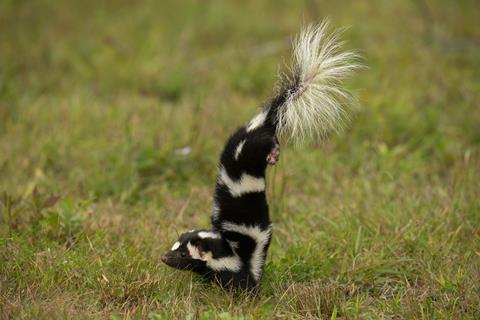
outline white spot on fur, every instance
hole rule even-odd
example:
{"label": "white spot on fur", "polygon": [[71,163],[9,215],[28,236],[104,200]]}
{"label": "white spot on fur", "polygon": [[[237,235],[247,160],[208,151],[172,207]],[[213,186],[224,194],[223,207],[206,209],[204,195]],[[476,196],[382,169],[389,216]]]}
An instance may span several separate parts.
{"label": "white spot on fur", "polygon": [[222,224],[224,230],[236,232],[250,237],[256,241],[256,246],[250,260],[250,266],[252,274],[257,282],[260,279],[263,271],[264,261],[265,263],[264,249],[268,242],[270,238],[271,234],[271,227],[263,231],[259,226],[248,226],[236,224],[230,222],[226,222]]}
{"label": "white spot on fur", "polygon": [[235,150],[235,152],[234,156],[235,160],[239,160],[238,159],[242,151],[244,145],[246,141],[245,139],[241,141],[237,146]]}
{"label": "white spot on fur", "polygon": [[226,171],[223,167],[220,170],[219,178],[219,182],[227,186],[231,195],[234,197],[238,197],[245,193],[260,192],[265,190],[265,179],[261,177],[256,177],[243,173],[238,181],[233,181]]}
{"label": "white spot on fur", "polygon": [[203,239],[207,238],[218,239],[220,238],[220,234],[214,232],[206,231],[202,231],[198,233],[198,236]]}
{"label": "white spot on fur", "polygon": [[268,111],[265,110],[255,116],[249,123],[246,129],[247,132],[253,131],[253,130],[258,128],[262,126],[264,123],[266,119]]}
{"label": "white spot on fur", "polygon": [[178,241],[174,243],[171,249],[171,251],[173,251],[177,250],[180,246],[181,245],[180,242],[179,243]]}

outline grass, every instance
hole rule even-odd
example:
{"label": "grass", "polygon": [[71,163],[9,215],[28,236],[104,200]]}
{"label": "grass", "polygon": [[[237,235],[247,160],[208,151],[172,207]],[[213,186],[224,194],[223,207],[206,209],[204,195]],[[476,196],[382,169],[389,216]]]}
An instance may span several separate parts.
{"label": "grass", "polygon": [[[480,319],[480,31],[477,20],[477,1],[380,1],[368,2],[205,1],[75,2],[9,0],[0,3],[0,318],[88,318],[211,319],[302,318],[345,319],[396,318],[419,319]],[[351,25],[345,34],[349,47],[360,49],[369,68],[358,74],[347,86],[357,90],[360,104],[347,131],[327,143],[297,149],[284,146],[280,163],[269,172],[269,193],[274,231],[261,296],[254,298],[223,291],[190,274],[168,269],[158,260],[180,232],[193,227],[207,227],[217,160],[222,144],[232,129],[248,120],[271,93],[278,67],[289,55],[289,37],[297,32],[304,22],[316,22],[328,15],[335,26]],[[193,151],[184,157],[175,151],[188,145]]]}

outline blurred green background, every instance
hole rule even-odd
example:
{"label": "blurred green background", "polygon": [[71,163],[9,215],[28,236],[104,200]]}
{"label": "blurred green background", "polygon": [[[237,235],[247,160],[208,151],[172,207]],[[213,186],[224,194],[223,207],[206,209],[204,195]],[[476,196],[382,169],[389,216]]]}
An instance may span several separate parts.
{"label": "blurred green background", "polygon": [[[478,1],[281,1],[26,1],[2,0],[0,8],[0,318],[185,318],[189,319],[310,318],[480,318],[480,34]],[[249,120],[273,91],[278,74],[290,59],[292,38],[306,23],[318,23],[328,16],[335,27],[348,27],[344,34],[348,47],[360,51],[367,66],[346,84],[359,99],[349,129],[325,143],[298,148],[283,147],[281,162],[269,172],[269,196],[274,234],[261,295],[255,299],[234,294],[201,282],[195,276],[165,268],[158,259],[180,232],[193,227],[207,227],[218,158],[225,139],[238,126]]]}

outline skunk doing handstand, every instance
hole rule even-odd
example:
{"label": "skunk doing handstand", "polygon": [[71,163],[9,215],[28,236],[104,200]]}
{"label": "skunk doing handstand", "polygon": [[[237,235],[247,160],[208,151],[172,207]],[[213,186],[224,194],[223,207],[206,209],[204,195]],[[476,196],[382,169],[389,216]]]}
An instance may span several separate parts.
{"label": "skunk doing handstand", "polygon": [[282,76],[278,91],[272,100],[245,126],[238,129],[228,140],[221,155],[211,218],[212,230],[195,230],[182,234],[170,250],[162,257],[162,261],[173,268],[193,271],[218,282],[222,286],[251,289],[257,288],[261,280],[272,231],[265,191],[266,187],[265,176],[267,165],[273,165],[278,161],[280,153],[279,137],[281,141],[301,142],[306,138],[320,138],[332,131],[336,131],[344,124],[346,108],[352,97],[340,86],[346,76],[359,67],[356,53],[340,51],[343,43],[338,40],[339,32],[327,33],[328,22],[316,26],[310,26],[304,29],[294,42],[293,66],[289,73]]}

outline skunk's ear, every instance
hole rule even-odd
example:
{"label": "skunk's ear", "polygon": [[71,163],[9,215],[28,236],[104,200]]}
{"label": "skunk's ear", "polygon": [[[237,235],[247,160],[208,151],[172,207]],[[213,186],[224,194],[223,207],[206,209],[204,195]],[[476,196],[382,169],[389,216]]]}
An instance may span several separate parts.
{"label": "skunk's ear", "polygon": [[196,246],[198,249],[198,253],[200,256],[200,260],[207,261],[207,254],[210,250],[209,249],[208,241],[207,241],[204,239],[199,239],[197,242]]}
{"label": "skunk's ear", "polygon": [[203,251],[210,251],[210,245],[208,239],[203,239],[199,238],[192,241],[190,242],[195,246],[200,250]]}
{"label": "skunk's ear", "polygon": [[194,247],[195,249],[195,253],[191,255],[203,261],[207,261],[207,257],[206,255],[209,251],[209,246],[206,240],[202,239],[198,238],[200,239],[195,239],[190,242]]}

